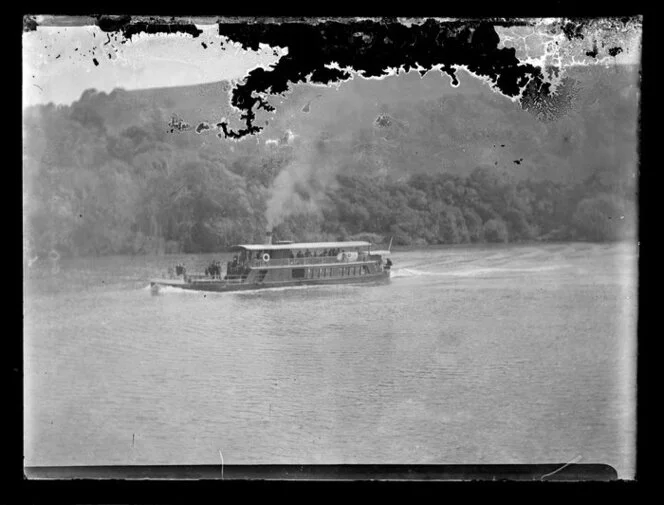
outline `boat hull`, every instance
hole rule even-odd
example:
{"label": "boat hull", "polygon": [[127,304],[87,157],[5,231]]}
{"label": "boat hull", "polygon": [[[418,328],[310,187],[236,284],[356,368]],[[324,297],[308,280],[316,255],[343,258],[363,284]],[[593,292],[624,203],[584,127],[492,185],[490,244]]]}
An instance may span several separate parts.
{"label": "boat hull", "polygon": [[181,279],[156,279],[151,281],[151,288],[154,292],[158,292],[159,288],[166,287],[173,287],[186,290],[210,292],[223,292],[256,290],[281,287],[290,287],[308,285],[335,285],[354,284],[377,283],[389,281],[390,277],[390,271],[386,270],[379,273],[367,275],[342,278],[324,279],[319,278],[313,279],[302,279],[274,282],[234,283],[230,283],[224,280],[187,282]]}

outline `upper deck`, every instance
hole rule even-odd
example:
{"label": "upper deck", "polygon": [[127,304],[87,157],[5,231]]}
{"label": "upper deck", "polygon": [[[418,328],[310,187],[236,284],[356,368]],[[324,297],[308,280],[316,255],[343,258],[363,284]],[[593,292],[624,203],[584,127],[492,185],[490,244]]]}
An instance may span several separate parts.
{"label": "upper deck", "polygon": [[370,242],[358,241],[350,241],[346,242],[321,242],[299,243],[255,244],[235,245],[232,250],[241,252],[234,260],[236,265],[253,268],[279,268],[291,266],[319,266],[367,262],[379,259],[376,255],[372,255]]}
{"label": "upper deck", "polygon": [[[382,268],[382,258],[390,251],[372,251],[372,243],[364,241],[326,242],[283,242],[274,244],[269,241],[264,244],[242,244],[234,246],[230,249],[238,253],[226,265],[226,278],[237,276],[244,278],[252,275],[251,271],[260,271],[262,276],[269,272],[276,272],[285,271],[295,275],[315,268],[317,272],[356,271],[369,272],[373,267]],[[222,274],[217,269],[217,275]]]}

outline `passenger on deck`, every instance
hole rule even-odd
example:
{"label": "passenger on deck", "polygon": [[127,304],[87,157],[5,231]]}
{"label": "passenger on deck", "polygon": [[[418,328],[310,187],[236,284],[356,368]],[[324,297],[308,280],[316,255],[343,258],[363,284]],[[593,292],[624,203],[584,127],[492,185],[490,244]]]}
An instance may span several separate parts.
{"label": "passenger on deck", "polygon": [[305,253],[305,257],[310,257],[312,256],[311,252],[307,249]]}
{"label": "passenger on deck", "polygon": [[292,250],[289,253],[289,255],[291,259],[295,258],[295,255]]}
{"label": "passenger on deck", "polygon": [[296,257],[299,258],[303,258],[304,256],[302,252],[303,251],[298,251]]}

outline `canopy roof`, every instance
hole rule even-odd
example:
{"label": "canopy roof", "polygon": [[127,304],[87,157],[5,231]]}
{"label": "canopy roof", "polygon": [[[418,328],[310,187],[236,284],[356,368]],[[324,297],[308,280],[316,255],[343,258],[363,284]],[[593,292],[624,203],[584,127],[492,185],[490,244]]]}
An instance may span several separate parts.
{"label": "canopy roof", "polygon": [[253,244],[237,245],[232,247],[232,250],[266,251],[273,250],[313,249],[351,248],[360,247],[367,247],[371,246],[371,242],[361,241],[349,241],[347,242],[323,242],[301,243],[277,244]]}

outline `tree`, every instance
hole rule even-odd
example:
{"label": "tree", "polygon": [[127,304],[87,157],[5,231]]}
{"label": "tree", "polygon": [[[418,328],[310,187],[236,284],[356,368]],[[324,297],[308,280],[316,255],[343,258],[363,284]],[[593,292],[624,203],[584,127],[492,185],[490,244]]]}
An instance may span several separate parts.
{"label": "tree", "polygon": [[631,219],[625,219],[626,210],[624,202],[614,195],[606,194],[600,194],[594,197],[583,199],[578,205],[573,217],[573,224],[583,237],[595,241],[618,240],[626,237]]}
{"label": "tree", "polygon": [[467,226],[469,239],[472,242],[481,242],[484,238],[484,233],[482,220],[478,214],[474,210],[465,208],[463,211],[463,215]]}
{"label": "tree", "polygon": [[523,213],[515,209],[510,209],[505,215],[505,220],[507,224],[510,236],[514,239],[530,239],[534,237],[534,231]]}
{"label": "tree", "polygon": [[492,219],[484,223],[483,230],[483,234],[486,240],[490,242],[508,242],[508,231],[507,227],[503,221],[499,219]]}

